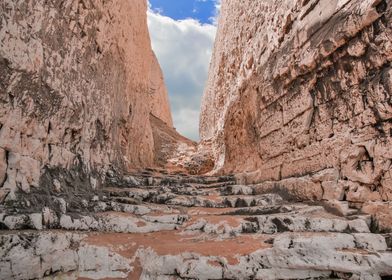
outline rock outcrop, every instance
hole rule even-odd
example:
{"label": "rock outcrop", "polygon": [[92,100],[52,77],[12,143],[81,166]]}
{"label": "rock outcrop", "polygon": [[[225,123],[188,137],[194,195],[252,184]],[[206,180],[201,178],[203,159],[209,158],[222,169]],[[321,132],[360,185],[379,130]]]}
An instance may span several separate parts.
{"label": "rock outcrop", "polygon": [[[378,0],[361,1],[357,0],[237,1],[223,0],[216,42],[211,65],[208,85],[203,98],[200,129],[202,141],[215,155],[215,172],[226,173],[241,173],[242,182],[288,185],[298,184],[297,189],[305,189],[302,183],[312,181],[308,188],[343,198],[355,203],[362,203],[369,200],[392,200],[391,166],[392,160],[392,105],[392,13],[390,1]],[[319,172],[337,174],[333,180],[308,179]]]}
{"label": "rock outcrop", "polygon": [[[102,170],[110,168],[126,169],[141,168],[154,165],[154,142],[150,116],[154,115],[171,128],[172,122],[168,98],[161,71],[151,47],[146,20],[147,3],[143,0],[99,1],[71,0],[48,3],[44,1],[17,1],[5,0],[0,4],[0,173],[1,199],[11,190],[10,199],[17,189],[28,193],[32,187],[36,188],[45,183],[42,179],[43,174],[57,168],[84,174],[92,179],[83,182],[94,187],[100,182]],[[60,183],[65,179],[57,178]]]}

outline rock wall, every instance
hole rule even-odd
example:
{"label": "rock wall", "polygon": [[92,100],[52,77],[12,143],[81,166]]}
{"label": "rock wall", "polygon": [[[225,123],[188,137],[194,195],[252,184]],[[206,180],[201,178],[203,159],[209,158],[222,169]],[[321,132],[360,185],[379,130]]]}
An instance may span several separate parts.
{"label": "rock wall", "polygon": [[337,181],[353,191],[358,200],[392,200],[391,164],[392,160],[392,22],[391,1],[370,0],[364,1],[355,0],[237,1],[223,0],[218,32],[210,70],[208,85],[203,97],[200,130],[202,143],[214,152],[216,172],[244,173],[242,177],[247,183],[270,181],[274,182],[313,174],[317,172],[334,174],[334,186]]}
{"label": "rock wall", "polygon": [[[149,115],[154,115],[171,127],[172,123],[167,94],[160,68],[151,47],[146,20],[147,2],[143,0],[100,1],[94,0],[72,0],[47,2],[42,0],[14,1],[6,0],[0,4],[0,174],[1,197],[20,188],[28,193],[31,187],[38,187],[42,182],[42,174],[55,167],[94,175],[101,170],[113,167],[127,169],[154,165],[154,144]],[[89,181],[94,188],[99,180],[95,176]]]}

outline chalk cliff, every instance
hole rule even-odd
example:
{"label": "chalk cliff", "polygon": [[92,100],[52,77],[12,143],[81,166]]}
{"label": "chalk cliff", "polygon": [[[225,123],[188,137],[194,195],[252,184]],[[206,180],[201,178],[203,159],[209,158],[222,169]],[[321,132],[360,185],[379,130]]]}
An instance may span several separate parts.
{"label": "chalk cliff", "polygon": [[[392,158],[392,102],[392,15],[390,1],[370,0],[365,1],[345,0],[321,1],[317,0],[285,1],[235,1],[223,0],[218,32],[209,75],[208,85],[203,97],[200,130],[203,145],[209,148],[215,158],[215,171],[222,173],[243,173],[240,177],[247,183],[270,181],[274,182],[324,172],[337,174],[333,188],[350,189],[348,195],[352,201],[363,202],[367,200],[392,200],[391,166]],[[318,192],[328,192],[328,186],[311,185]]]}
{"label": "chalk cliff", "polygon": [[146,20],[147,3],[143,0],[100,1],[80,0],[54,1],[49,4],[45,1],[6,1],[1,2],[0,10],[0,186],[12,193],[17,189],[29,192],[30,188],[39,186],[42,174],[53,168],[58,168],[91,174],[91,184],[95,185],[100,179],[98,173],[111,167],[127,169],[154,166],[154,142],[149,115],[154,115],[171,128],[172,121],[167,94],[159,64],[152,50]]}

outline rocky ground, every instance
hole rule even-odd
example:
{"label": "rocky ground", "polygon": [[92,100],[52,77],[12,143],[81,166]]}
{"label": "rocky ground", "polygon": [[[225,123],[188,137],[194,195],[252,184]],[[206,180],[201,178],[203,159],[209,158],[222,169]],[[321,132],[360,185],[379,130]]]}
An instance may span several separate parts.
{"label": "rocky ground", "polygon": [[[299,201],[289,188],[261,189],[260,185],[238,185],[234,176],[209,177],[191,176],[183,174],[172,175],[153,170],[147,170],[137,175],[120,177],[109,171],[105,187],[99,190],[76,194],[70,197],[67,190],[53,184],[53,189],[45,193],[28,193],[17,199],[25,204],[4,203],[0,212],[0,279],[31,279],[36,278],[59,279],[392,279],[392,231],[387,227],[379,228],[384,217],[381,210],[368,214],[354,204],[339,200]],[[387,209],[391,205],[380,202],[374,209]]]}

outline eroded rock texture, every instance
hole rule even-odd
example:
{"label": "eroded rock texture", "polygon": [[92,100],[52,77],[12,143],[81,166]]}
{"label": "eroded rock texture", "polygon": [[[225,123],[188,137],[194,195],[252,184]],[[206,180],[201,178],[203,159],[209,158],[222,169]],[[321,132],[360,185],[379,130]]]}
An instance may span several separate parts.
{"label": "eroded rock texture", "polygon": [[150,115],[157,117],[169,127],[173,127],[167,94],[159,64],[151,49],[146,20],[147,5],[145,0],[125,1],[86,1],[82,0],[56,1],[6,1],[0,3],[0,185],[3,185],[2,196],[7,188],[13,192],[17,188],[29,193],[31,187],[38,187],[45,169],[61,167],[93,175],[91,186],[95,186],[100,178],[92,173],[109,167],[124,168],[146,167],[154,164],[154,143]]}
{"label": "eroded rock texture", "polygon": [[307,176],[317,172],[331,170],[337,174],[336,181],[322,186],[315,184],[309,188],[331,193],[331,189],[344,188],[350,191],[342,196],[353,202],[362,202],[370,200],[390,200],[392,196],[391,166],[392,128],[392,67],[392,14],[390,1],[370,0],[366,1],[346,0],[320,1],[316,0],[292,1],[227,1],[223,2],[207,90],[204,95],[200,129],[202,139],[205,146],[215,153],[215,170],[222,172],[247,173],[241,176],[247,183],[271,181],[292,184],[293,178],[304,176],[297,184],[307,180]]}
{"label": "eroded rock texture", "polygon": [[256,185],[236,185],[233,176],[209,177],[164,174],[146,170],[142,173],[123,177],[109,176],[106,187],[87,195],[80,193],[77,201],[68,199],[67,192],[52,194],[48,200],[54,202],[43,207],[29,207],[29,211],[7,207],[0,217],[0,279],[30,279],[34,278],[61,279],[139,279],[147,280],[214,279],[257,279],[264,280],[287,279],[356,279],[371,280],[389,279],[392,275],[392,246],[391,223],[377,228],[377,221],[390,220],[391,211],[386,204],[370,205],[368,210],[377,212],[380,216],[376,217],[350,207],[348,202],[312,202],[290,189],[280,193],[274,190],[268,192]]}

